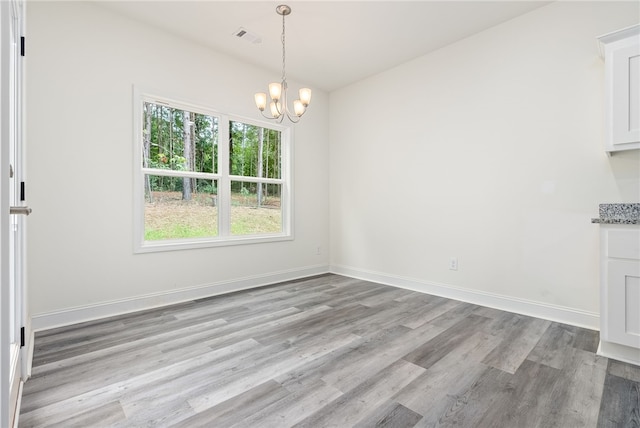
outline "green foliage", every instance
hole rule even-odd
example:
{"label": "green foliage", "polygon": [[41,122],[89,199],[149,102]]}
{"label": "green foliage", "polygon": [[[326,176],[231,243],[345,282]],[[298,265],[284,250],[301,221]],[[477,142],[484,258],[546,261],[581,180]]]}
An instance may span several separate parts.
{"label": "green foliage", "polygon": [[163,229],[150,229],[145,230],[145,240],[150,241],[158,240],[175,239],[196,238],[216,236],[218,230],[213,230],[212,228],[198,227],[195,228],[188,225],[178,224],[174,224]]}
{"label": "green foliage", "polygon": [[[218,137],[219,129],[217,118],[197,113],[191,113],[187,129],[194,144],[192,162],[185,158],[185,112],[179,109],[147,102],[144,105],[144,118],[145,128],[143,137],[148,140],[148,150],[145,154],[144,167],[177,171],[190,171],[210,173],[218,173]],[[230,151],[229,166],[231,175],[255,177],[281,178],[281,132],[232,120],[229,124],[229,137]],[[152,191],[177,191],[182,189],[181,179],[165,178],[158,177],[150,183]],[[240,192],[244,185],[239,182],[233,182],[231,191]],[[264,185],[263,190],[266,194],[277,190],[273,185]],[[209,184],[213,194],[216,186]],[[207,191],[205,187],[197,187],[198,190]],[[255,184],[250,191],[255,194]]]}
{"label": "green foliage", "polygon": [[182,191],[183,182],[182,178],[162,176],[150,176],[150,185],[152,191]]}
{"label": "green foliage", "polygon": [[[276,178],[281,178],[281,167],[280,163],[281,149],[281,135],[280,131],[273,130],[252,125],[240,122],[230,121],[230,170],[232,175],[255,177]],[[262,134],[262,174],[260,174],[259,160],[260,148],[260,137]],[[240,191],[240,188],[233,190]]]}
{"label": "green foliage", "polygon": [[[198,193],[189,201],[182,200],[179,192],[156,192],[153,202],[149,201],[145,204],[145,240],[150,241],[211,237],[217,236],[217,208],[212,204],[211,193]],[[271,233],[279,233],[282,229],[282,215],[279,198],[270,198],[269,203],[260,208],[253,205],[244,205],[241,200],[252,195],[246,193],[232,193],[231,220],[231,235],[245,235]]]}
{"label": "green foliage", "polygon": [[199,193],[217,194],[217,188],[211,181],[205,180],[198,180],[196,190]]}
{"label": "green foliage", "polygon": [[257,210],[252,210],[249,212],[238,212],[235,216],[232,211],[231,235],[247,235],[269,233],[277,233],[281,231],[281,219],[279,211],[277,211],[266,209],[259,209]]}
{"label": "green foliage", "polygon": [[[148,153],[143,161],[144,165],[151,168],[179,171],[187,171],[192,170],[198,172],[213,173],[217,171],[217,151],[218,129],[217,118],[197,113],[191,113],[192,122],[186,129],[190,133],[193,140],[193,159],[191,163],[185,157],[185,118],[183,110],[147,102],[144,105],[144,116],[145,130],[142,137],[148,138]],[[153,190],[172,191],[182,188],[182,184],[177,184],[176,180],[159,180]]]}
{"label": "green foliage", "polygon": [[186,165],[186,157],[178,155],[174,155],[170,157],[164,153],[156,153],[154,159],[150,159],[149,163],[149,167],[158,169],[179,170],[187,170]]}
{"label": "green foliage", "polygon": [[[172,177],[153,175],[148,175],[151,192],[182,192],[184,181],[182,177]],[[217,189],[216,182],[212,180],[200,179],[196,179],[193,188],[197,194],[204,194],[213,195],[217,194]]]}

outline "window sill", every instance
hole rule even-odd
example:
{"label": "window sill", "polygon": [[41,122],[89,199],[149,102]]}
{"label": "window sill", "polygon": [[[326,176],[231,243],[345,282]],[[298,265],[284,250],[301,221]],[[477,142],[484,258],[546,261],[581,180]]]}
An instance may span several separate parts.
{"label": "window sill", "polygon": [[203,238],[199,240],[192,239],[184,240],[145,241],[134,249],[134,254],[153,253],[158,252],[188,250],[195,249],[223,247],[239,245],[243,245],[289,241],[294,240],[293,235],[275,234],[273,235],[249,236],[245,236],[218,238]]}

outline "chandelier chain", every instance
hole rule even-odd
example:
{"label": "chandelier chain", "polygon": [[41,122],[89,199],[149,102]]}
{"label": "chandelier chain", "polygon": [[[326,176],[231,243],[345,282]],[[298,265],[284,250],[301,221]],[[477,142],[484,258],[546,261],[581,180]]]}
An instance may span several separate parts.
{"label": "chandelier chain", "polygon": [[283,12],[282,17],[282,34],[281,38],[282,46],[282,81],[284,82],[286,78],[285,69],[285,15]]}

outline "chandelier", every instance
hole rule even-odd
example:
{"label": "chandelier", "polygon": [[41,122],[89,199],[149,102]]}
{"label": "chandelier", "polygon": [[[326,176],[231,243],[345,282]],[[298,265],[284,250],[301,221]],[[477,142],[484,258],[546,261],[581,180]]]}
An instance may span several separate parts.
{"label": "chandelier", "polygon": [[257,107],[265,118],[271,119],[281,123],[285,116],[293,123],[297,123],[302,115],[305,113],[311,98],[311,89],[302,87],[299,91],[299,98],[293,102],[293,114],[289,109],[287,102],[287,92],[288,86],[286,78],[285,63],[285,16],[291,14],[291,8],[287,5],[279,5],[276,9],[277,13],[282,16],[282,33],[281,37],[282,49],[282,75],[280,83],[269,83],[269,96],[271,100],[269,103],[270,116],[264,113],[267,106],[267,93],[255,93],[255,102]]}

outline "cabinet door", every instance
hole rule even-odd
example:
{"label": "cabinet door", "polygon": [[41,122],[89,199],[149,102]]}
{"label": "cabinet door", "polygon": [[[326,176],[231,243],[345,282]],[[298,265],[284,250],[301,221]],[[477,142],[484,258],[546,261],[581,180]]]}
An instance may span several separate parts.
{"label": "cabinet door", "polygon": [[640,45],[636,44],[612,50],[611,56],[613,77],[611,99],[612,114],[611,119],[611,142],[614,146],[627,145],[640,142]]}
{"label": "cabinet door", "polygon": [[607,290],[605,294],[607,299],[606,308],[608,313],[600,315],[608,318],[608,323],[603,339],[612,342],[640,349],[640,261],[609,260],[607,267]]}

